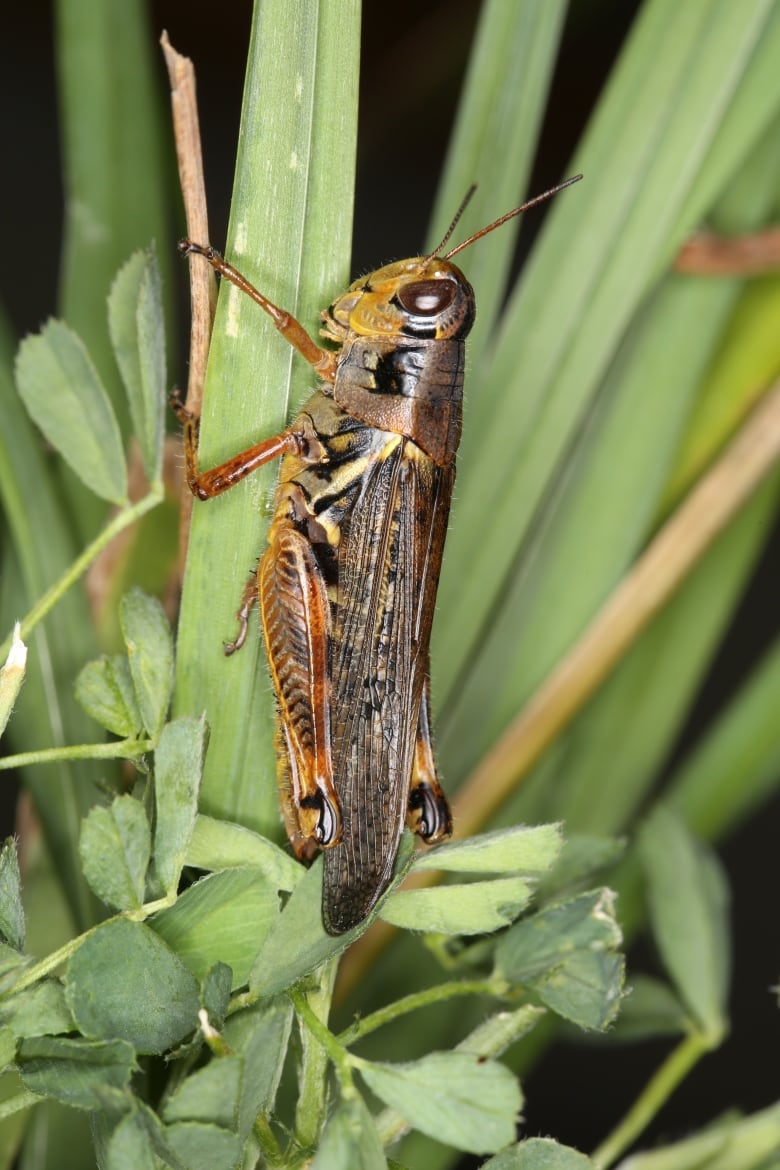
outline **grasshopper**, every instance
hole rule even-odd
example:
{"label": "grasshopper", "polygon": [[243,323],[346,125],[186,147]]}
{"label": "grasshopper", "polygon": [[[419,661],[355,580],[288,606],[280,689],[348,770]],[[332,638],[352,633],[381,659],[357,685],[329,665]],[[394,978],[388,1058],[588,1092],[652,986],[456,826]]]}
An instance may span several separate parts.
{"label": "grasshopper", "polygon": [[187,481],[194,495],[204,501],[222,493],[270,459],[282,458],[266,550],[240,601],[238,637],[225,648],[229,655],[244,645],[251,609],[258,603],[277,706],[278,783],[284,824],[295,854],[303,860],[324,849],[323,923],[328,934],[340,935],[362,922],[389,884],[405,823],[427,843],[439,842],[452,832],[451,812],[438,778],[431,736],[429,645],[460,437],[466,337],[475,321],[475,292],[451,258],[493,229],[581,178],[576,176],[511,211],[442,256],[470,194],[434,253],[392,263],[355,282],[322,313],[321,335],[336,348],[322,348],[291,315],[272,303],[212,247],[184,240],[178,246],[183,255],[200,255],[222,276],[258,302],[285,339],[304,357],[322,381],[288,428],[207,471],[198,470],[198,420],[177,400],[173,406],[183,423]]}

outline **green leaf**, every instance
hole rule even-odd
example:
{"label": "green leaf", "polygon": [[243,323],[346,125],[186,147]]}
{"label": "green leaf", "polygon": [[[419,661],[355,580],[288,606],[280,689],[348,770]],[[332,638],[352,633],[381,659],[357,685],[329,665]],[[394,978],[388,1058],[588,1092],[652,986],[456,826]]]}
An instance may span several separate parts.
{"label": "green leaf", "polygon": [[322,860],[319,856],[296,887],[275,926],[270,932],[258,954],[250,975],[249,986],[252,993],[261,996],[276,995],[345,950],[366,929],[366,922],[341,936],[330,936],[323,930],[321,917],[322,877]]}
{"label": "green leaf", "polygon": [[17,1040],[13,1029],[4,1025],[0,1025],[0,1071],[5,1071],[15,1060],[17,1045]]}
{"label": "green leaf", "polygon": [[84,820],[79,841],[79,851],[87,881],[96,894],[108,905],[121,910],[139,909],[143,902],[146,876],[151,852],[151,831],[145,811],[141,803],[130,795],[116,797],[109,808],[94,806]]}
{"label": "green leaf", "polygon": [[589,1170],[594,1164],[583,1154],[567,1146],[563,1146],[548,1138],[533,1138],[521,1142],[498,1154],[483,1165],[482,1170]]}
{"label": "green leaf", "polygon": [[44,1036],[24,1039],[20,1042],[17,1060],[24,1084],[32,1091],[43,1096],[52,1098],[68,1106],[87,1110],[101,1108],[100,1090],[106,1085],[122,1089],[129,1084],[131,1073],[136,1069],[135,1054],[131,1045],[122,1039],[103,1041]]}
{"label": "green leaf", "polygon": [[533,1029],[546,1014],[545,1009],[529,1004],[523,1004],[520,1008],[510,1011],[502,1010],[484,1020],[463,1040],[458,1043],[457,1050],[483,1058],[499,1056],[514,1043]]}
{"label": "green leaf", "polygon": [[16,951],[23,952],[25,943],[25,918],[21,895],[21,881],[15,840],[11,837],[6,840],[0,853],[0,934]]}
{"label": "green leaf", "polygon": [[187,854],[186,863],[195,868],[213,871],[225,868],[251,866],[259,868],[276,888],[287,891],[292,891],[307,871],[305,867],[268,839],[242,826],[200,814],[197,818]]}
{"label": "green leaf", "polygon": [[170,1146],[189,1170],[235,1170],[241,1153],[241,1143],[239,1138],[229,1131],[213,1125],[191,1122],[181,1122],[166,1127],[165,1134]]}
{"label": "green leaf", "polygon": [[510,1071],[499,1063],[464,1053],[432,1053],[416,1061],[403,1064],[360,1062],[360,1074],[374,1093],[395,1110],[412,1126],[443,1143],[473,1153],[493,1152],[512,1141],[522,1101],[519,1085]]}
{"label": "green leaf", "polygon": [[743,1118],[730,1113],[702,1131],[675,1143],[644,1152],[631,1154],[629,1170],[729,1170],[777,1170],[777,1153],[780,1146],[780,1104],[774,1103],[767,1108]]}
{"label": "green leaf", "polygon": [[620,1013],[610,1034],[610,1040],[634,1042],[639,1039],[654,1038],[660,1036],[672,1036],[684,1034],[689,1026],[689,1020],[679,999],[667,984],[657,979],[640,974],[631,976],[630,984],[622,1004]]}
{"label": "green leaf", "polygon": [[614,867],[625,852],[625,841],[616,838],[579,834],[575,834],[567,837],[557,862],[551,872],[542,878],[538,891],[538,897],[546,901],[552,900],[552,896],[586,881],[590,883],[595,875]]}
{"label": "green leaf", "polygon": [[115,279],[108,298],[109,328],[112,345],[127,393],[134,432],[139,441],[147,479],[153,484],[159,481],[162,461],[163,415],[166,392],[165,340],[159,270],[154,251],[135,253],[124,265]]}
{"label": "green leaf", "polygon": [[727,1028],[727,1003],[730,973],[730,956],[728,914],[729,895],[726,880],[714,854],[692,836],[681,819],[670,806],[659,806],[645,823],[640,833],[640,851],[647,882],[647,893],[653,930],[665,966],[672,978],[680,996],[699,1028],[717,1045]]}
{"label": "green leaf", "polygon": [[562,903],[542,910],[514,926],[501,941],[497,949],[497,967],[503,976],[523,981],[524,977],[535,975],[556,964],[560,957],[577,949],[608,950],[620,946],[621,934],[614,917],[613,896],[610,891],[601,889],[584,893]]}
{"label": "green leaf", "polygon": [[623,977],[622,956],[612,953],[621,941],[620,931],[614,918],[613,895],[607,889],[587,893],[542,911],[514,925],[499,942],[496,949],[496,974],[510,981],[521,983],[533,989],[542,1001],[559,1014],[585,1028],[603,1029],[612,1021],[619,1007]]}
{"label": "green leaf", "polygon": [[102,726],[120,737],[129,737],[140,733],[143,724],[132,681],[127,655],[118,655],[110,657],[105,656],[87,663],[78,674],[75,684],[75,697],[86,712]]}
{"label": "green leaf", "polygon": [[[72,565],[82,549],[73,533],[78,521],[67,509],[61,482],[15,389],[9,372],[10,361],[0,363],[0,479],[7,535],[3,543],[3,563],[0,624],[4,629]],[[76,848],[81,818],[95,799],[92,781],[97,767],[84,760],[59,762],[54,784],[51,764],[36,765],[25,769],[25,787],[30,791],[56,866],[57,880],[77,929],[84,929],[94,922],[99,906],[83,878]],[[30,671],[14,715],[14,737],[18,749],[42,748],[69,743],[82,743],[94,738],[94,726],[78,707],[65,686],[56,686],[57,702],[53,704],[52,677],[47,669]],[[55,616],[35,629],[36,662],[51,664],[57,680],[72,680],[87,658],[95,654],[94,633],[84,590],[76,588],[66,593],[59,602]],[[76,485],[98,514],[90,523],[91,533],[104,515],[106,505]],[[7,352],[5,334],[0,329],[0,349]],[[112,766],[104,763],[103,774]]]}
{"label": "green leaf", "polygon": [[50,320],[40,334],[23,340],[17,356],[16,373],[19,392],[30,415],[45,437],[59,452],[82,481],[98,496],[119,505],[127,502],[127,472],[121,436],[114,411],[96,370],[81,340],[62,322]]}
{"label": "green leaf", "polygon": [[[339,936],[328,935],[323,928],[321,913],[322,887],[322,859],[320,855],[314,862],[297,886],[259,953],[250,977],[250,989],[253,993],[264,996],[277,994],[343,951],[364,932],[380,912],[388,895],[384,895],[369,916],[351,931]],[[409,834],[404,834],[396,861],[395,882],[399,881],[407,872],[414,853],[414,845]]]}
{"label": "green leaf", "polygon": [[163,726],[155,752],[155,800],[156,812],[154,836],[154,856],[156,874],[167,895],[175,892],[194,829],[197,812],[197,803],[205,749],[205,718],[182,717]]}
{"label": "green leaf", "polygon": [[23,969],[29,964],[30,960],[8,944],[0,941],[0,991],[8,991],[17,980]]}
{"label": "green leaf", "polygon": [[117,1123],[131,1111],[141,1111],[142,1107],[139,1098],[130,1091],[120,1089],[106,1084],[101,1091],[101,1112],[109,1125]]}
{"label": "green leaf", "polygon": [[106,923],[88,936],[69,961],[67,975],[67,1001],[79,1028],[85,1035],[96,1037],[119,1036],[130,1041],[139,1053],[160,1053],[178,1043],[196,1028],[199,1005],[197,982],[164,941],[145,925],[120,919]]}
{"label": "green leaf", "polygon": [[156,741],[164,722],[172,694],[174,660],[171,630],[162,605],[136,588],[129,591],[120,601],[120,625],[127,648],[130,670],[144,726],[152,739]]}
{"label": "green leaf", "polygon": [[96,1140],[96,1150],[99,1165],[106,1164],[106,1170],[145,1170],[148,1165],[154,1170],[160,1170],[161,1165],[176,1170],[189,1170],[167,1143],[164,1127],[158,1116],[137,1097],[126,1094],[123,1100],[120,1095],[104,1090],[102,1094],[103,1102],[103,1112],[92,1119],[94,1137],[101,1123],[113,1123],[115,1127],[105,1143],[102,1158],[100,1143]]}
{"label": "green leaf", "polygon": [[155,1151],[147,1129],[136,1115],[131,1114],[123,1119],[112,1133],[108,1143],[105,1162],[106,1170],[158,1170],[159,1164],[155,1157]]}
{"label": "green leaf", "polygon": [[543,1003],[559,1015],[585,1029],[605,1030],[611,1025],[620,1007],[623,991],[625,965],[622,955],[596,951],[579,951],[567,958],[558,967],[527,981],[527,985],[534,990]]}
{"label": "green leaf", "polygon": [[198,979],[203,979],[215,962],[222,961],[232,969],[234,988],[246,983],[259,949],[279,916],[278,894],[259,870],[235,868],[207,876],[186,890],[172,907],[155,915],[150,925],[163,938]]}
{"label": "green leaf", "polygon": [[511,877],[461,884],[419,889],[400,890],[392,894],[382,906],[380,917],[396,926],[421,932],[470,935],[491,932],[502,928],[515,919],[528,902],[532,894],[532,885],[524,878]]}
{"label": "green leaf", "polygon": [[232,1050],[241,1054],[244,1062],[244,1071],[239,1109],[239,1133],[244,1139],[250,1134],[259,1113],[271,1113],[285,1062],[293,1021],[292,1005],[286,996],[253,1005],[230,1016],[225,1026],[224,1038]]}
{"label": "green leaf", "polygon": [[48,979],[4,999],[0,1005],[0,1022],[8,1026],[14,1035],[20,1037],[73,1032],[74,1022],[66,1002],[64,986],[56,979]]}
{"label": "green leaf", "polygon": [[209,1064],[186,1077],[175,1091],[165,1102],[162,1113],[163,1120],[167,1123],[182,1121],[204,1121],[230,1129],[237,1129],[239,1102],[242,1088],[243,1060],[236,1055],[212,1059]]}
{"label": "green leaf", "polygon": [[543,874],[554,864],[563,844],[561,827],[557,825],[542,825],[533,827],[518,826],[482,834],[463,841],[450,843],[417,855],[412,866],[413,870],[443,870],[449,872]]}
{"label": "green leaf", "polygon": [[361,1097],[355,1095],[340,1101],[327,1124],[312,1166],[312,1170],[366,1170],[386,1170],[387,1163],[373,1119]]}
{"label": "green leaf", "polygon": [[219,1029],[223,1026],[229,1005],[232,986],[232,969],[224,962],[218,960],[207,972],[202,981],[201,994],[201,1003],[208,1016],[211,1023]]}

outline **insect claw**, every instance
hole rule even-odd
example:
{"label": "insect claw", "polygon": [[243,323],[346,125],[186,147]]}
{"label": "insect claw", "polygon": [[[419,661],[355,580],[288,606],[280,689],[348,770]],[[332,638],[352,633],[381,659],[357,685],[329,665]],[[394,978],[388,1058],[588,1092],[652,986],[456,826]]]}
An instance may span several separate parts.
{"label": "insect claw", "polygon": [[248,632],[248,612],[246,613],[241,610],[238,614],[240,625],[239,631],[235,639],[227,642],[223,643],[225,656],[229,657],[242,648],[246,640]]}
{"label": "insect claw", "polygon": [[426,842],[436,842],[450,835],[452,831],[452,819],[448,804],[442,792],[436,792],[427,782],[421,782],[412,790],[409,800],[409,811],[413,814],[419,812],[419,816],[410,827]]}
{"label": "insect claw", "polygon": [[300,802],[300,807],[306,809],[316,809],[319,813],[313,835],[319,847],[324,848],[337,844],[341,836],[341,817],[338,808],[322,790],[318,789],[314,794],[303,797]]}
{"label": "insect claw", "polygon": [[189,422],[197,422],[197,418],[187,407],[181,391],[178,386],[174,386],[170,391],[168,397],[169,406],[179,420],[183,424]]}
{"label": "insect claw", "polygon": [[317,826],[317,836],[319,844],[323,847],[335,844],[339,838],[341,826],[340,817],[335,807],[326,795],[321,794],[321,809],[320,816]]}
{"label": "insect claw", "polygon": [[210,244],[200,244],[185,238],[178,241],[177,247],[182,256],[193,254],[203,255],[210,262],[216,261],[221,263],[223,258],[221,253]]}

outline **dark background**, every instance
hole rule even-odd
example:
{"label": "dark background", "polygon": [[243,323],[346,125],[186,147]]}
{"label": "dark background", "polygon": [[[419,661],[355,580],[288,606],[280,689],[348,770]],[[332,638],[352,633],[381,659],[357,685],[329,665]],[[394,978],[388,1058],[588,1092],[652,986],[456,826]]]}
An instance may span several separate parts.
{"label": "dark background", "polygon": [[[478,0],[439,0],[422,5],[414,0],[396,0],[392,6],[366,3],[353,269],[354,274],[417,251],[422,243],[480,5]],[[0,280],[2,303],[18,336],[37,330],[56,305],[62,208],[51,12],[49,4],[14,5],[5,15],[7,48],[0,77],[0,146],[3,168],[0,198],[3,250]],[[724,845],[723,855],[733,883],[734,958],[733,1033],[720,1051],[704,1060],[662,1112],[643,1143],[681,1137],[733,1106],[750,1110],[769,1104],[777,1095],[778,1017],[771,989],[780,972],[780,949],[775,905],[777,874],[764,860],[777,852],[780,800],[775,803]],[[195,60],[213,238],[219,246],[225,236],[251,12],[250,0],[201,7],[182,0],[159,0],[150,7],[154,36],[166,27],[175,47]],[[619,1055],[585,1045],[558,1045],[526,1081],[526,1135],[549,1135],[587,1151],[600,1141],[633,1100],[669,1046],[653,1042]],[[574,0],[529,193],[545,189],[563,175],[578,138],[637,7],[623,0]],[[713,668],[677,752],[681,752],[733,691],[777,629],[777,539],[767,553]],[[179,369],[185,368],[186,309],[178,335]],[[542,216],[525,225],[520,247],[526,247]],[[653,956],[642,951],[638,966],[652,968]],[[167,92],[162,60],[159,68],[161,94]],[[182,271],[181,302],[186,306],[186,277]],[[7,804],[6,822],[9,832],[14,810]]]}

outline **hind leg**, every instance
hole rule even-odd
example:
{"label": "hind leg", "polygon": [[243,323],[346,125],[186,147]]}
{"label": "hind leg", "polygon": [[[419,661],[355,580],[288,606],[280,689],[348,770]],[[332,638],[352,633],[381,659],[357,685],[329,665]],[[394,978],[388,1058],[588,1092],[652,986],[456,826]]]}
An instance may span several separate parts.
{"label": "hind leg", "polygon": [[452,818],[447,798],[439,782],[433,751],[430,723],[430,684],[426,677],[420,709],[415,748],[414,764],[409,794],[407,825],[427,843],[431,844],[441,841],[452,833]]}
{"label": "hind leg", "polygon": [[330,610],[325,583],[309,543],[291,524],[279,520],[271,528],[268,548],[261,561],[258,573],[258,593],[268,660],[277,700],[280,756],[279,771],[280,799],[288,836],[299,857],[308,857],[317,849],[336,845],[341,838],[342,822],[340,804],[334,785],[331,747],[329,666]]}

